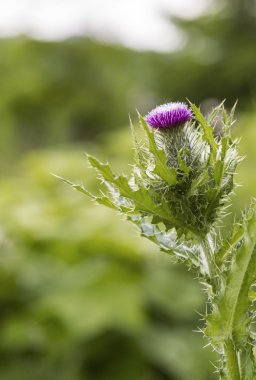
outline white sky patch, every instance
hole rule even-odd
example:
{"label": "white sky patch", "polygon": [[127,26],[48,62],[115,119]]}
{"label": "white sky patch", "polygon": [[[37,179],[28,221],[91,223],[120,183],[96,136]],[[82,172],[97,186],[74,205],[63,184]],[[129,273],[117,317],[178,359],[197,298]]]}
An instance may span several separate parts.
{"label": "white sky patch", "polygon": [[193,18],[206,11],[209,7],[211,0],[7,0],[0,0],[0,36],[11,36],[19,34],[27,34],[37,39],[56,40],[76,35],[85,35],[95,37],[102,40],[122,43],[126,46],[139,50],[169,51],[179,48],[182,43],[182,36],[175,26],[170,23],[167,17],[171,15],[182,16],[186,18]]}

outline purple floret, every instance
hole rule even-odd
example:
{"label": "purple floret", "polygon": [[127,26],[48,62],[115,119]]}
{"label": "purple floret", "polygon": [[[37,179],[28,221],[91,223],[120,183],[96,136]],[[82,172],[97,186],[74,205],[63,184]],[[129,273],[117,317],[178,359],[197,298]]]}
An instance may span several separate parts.
{"label": "purple floret", "polygon": [[181,125],[190,120],[192,116],[192,112],[185,103],[179,102],[172,102],[170,103],[164,104],[157,107],[148,113],[145,118],[146,122],[153,128],[167,128],[175,126]]}

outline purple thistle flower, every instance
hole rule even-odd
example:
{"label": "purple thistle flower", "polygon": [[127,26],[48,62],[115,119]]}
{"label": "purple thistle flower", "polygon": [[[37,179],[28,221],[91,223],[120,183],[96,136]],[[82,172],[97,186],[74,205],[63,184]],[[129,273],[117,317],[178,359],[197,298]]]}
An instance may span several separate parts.
{"label": "purple thistle flower", "polygon": [[145,118],[146,122],[153,128],[169,128],[181,125],[190,120],[192,116],[192,112],[185,103],[179,102],[173,102],[161,105],[155,108],[146,115]]}

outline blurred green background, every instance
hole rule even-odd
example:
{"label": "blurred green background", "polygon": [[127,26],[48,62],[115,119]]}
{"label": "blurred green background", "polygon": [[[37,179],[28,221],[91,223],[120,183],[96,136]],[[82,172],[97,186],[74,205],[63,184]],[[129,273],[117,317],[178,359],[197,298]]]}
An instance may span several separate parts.
{"label": "blurred green background", "polygon": [[52,172],[85,184],[91,189],[97,189],[96,175],[87,167],[84,157],[85,150],[112,162],[117,171],[125,171],[132,158],[128,114],[136,121],[136,107],[143,114],[161,102],[190,100],[201,105],[205,113],[213,105],[225,98],[228,109],[238,98],[237,123],[233,134],[242,138],[240,152],[247,157],[240,167],[236,182],[243,183],[234,196],[233,215],[255,195],[256,129],[256,1],[235,0],[224,3],[220,10],[191,20],[178,18],[172,19],[185,36],[186,42],[182,48],[172,53],[140,52],[86,38],[71,38],[61,42],[36,41],[23,36],[0,40],[0,124],[0,243],[0,379],[8,380],[208,380],[217,378],[212,363],[216,359],[208,348],[203,348],[207,342],[196,331],[200,325],[200,313],[204,312],[205,297],[192,272],[187,273],[184,268],[173,264],[169,257],[158,251],[157,247],[139,237],[137,231],[113,212],[93,204],[51,176]]}

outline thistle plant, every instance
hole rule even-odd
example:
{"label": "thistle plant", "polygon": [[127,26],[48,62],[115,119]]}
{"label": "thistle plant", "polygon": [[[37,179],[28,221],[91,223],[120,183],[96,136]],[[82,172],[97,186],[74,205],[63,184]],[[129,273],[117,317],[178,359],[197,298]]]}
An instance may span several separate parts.
{"label": "thistle plant", "polygon": [[[106,205],[122,214],[139,228],[141,235],[157,244],[161,251],[165,252],[197,273],[199,280],[208,296],[204,325],[202,331],[214,351],[219,354],[219,361],[216,365],[220,379],[231,380],[249,380],[256,379],[256,366],[254,353],[255,335],[253,326],[255,315],[253,302],[256,297],[253,288],[256,278],[256,210],[255,201],[243,212],[240,220],[234,222],[229,233],[221,233],[219,227],[231,203],[230,196],[235,187],[234,176],[237,165],[241,160],[238,154],[238,140],[232,138],[231,133],[235,108],[228,114],[222,104],[217,107],[205,118],[199,109],[193,104],[169,103],[155,108],[145,117],[139,116],[140,125],[144,132],[144,141],[139,141],[132,126],[135,154],[134,163],[130,177],[114,174],[107,163],[102,163],[93,156],[88,155],[89,164],[96,169],[102,185],[105,189],[100,196],[94,195],[83,187],[66,180],[73,188],[81,192],[99,204]],[[215,134],[216,116],[222,125],[220,130]]]}

